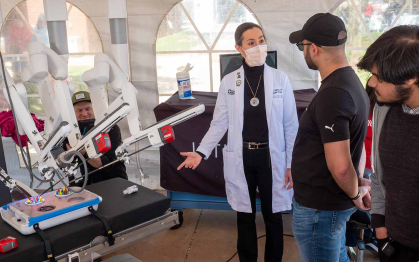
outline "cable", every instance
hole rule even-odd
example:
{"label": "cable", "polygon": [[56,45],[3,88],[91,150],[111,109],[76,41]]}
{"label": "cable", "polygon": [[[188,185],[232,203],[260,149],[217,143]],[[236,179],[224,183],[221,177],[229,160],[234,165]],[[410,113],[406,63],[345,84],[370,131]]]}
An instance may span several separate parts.
{"label": "cable", "polygon": [[49,179],[47,180],[38,178],[32,171],[28,164],[24,155],[25,155],[23,148],[21,143],[19,130],[18,127],[18,123],[16,119],[13,103],[12,99],[11,98],[9,87],[7,83],[7,77],[6,77],[4,61],[2,55],[0,51],[0,56],[2,68],[2,71],[5,84],[8,95],[9,101],[11,107],[13,118],[15,123],[15,127],[17,135],[18,142],[21,153],[21,155],[25,165],[31,176],[35,177],[37,180],[43,183],[45,182],[49,182],[53,180],[54,175]]}
{"label": "cable", "polygon": [[[230,262],[238,253],[238,251],[236,251],[233,256],[226,261],[226,262]],[[283,236],[294,237],[293,235],[285,234],[283,234]],[[257,240],[261,238],[266,237],[266,235],[262,235],[261,237],[260,235],[257,239]]]}
{"label": "cable", "polygon": [[85,188],[86,187],[89,175],[87,165],[87,163],[85,159],[81,153],[77,151],[73,151],[69,152],[65,155],[68,156],[77,155],[80,159],[82,162],[82,163],[84,166],[85,175],[84,176],[84,181],[83,185],[80,190],[76,190],[71,187],[67,184],[65,183],[64,179],[65,178],[61,176],[60,172],[61,171],[57,172],[58,176],[62,179],[61,181],[66,187],[71,189],[74,193],[78,193],[82,192]]}
{"label": "cable", "polygon": [[29,171],[31,180],[30,183],[30,188],[33,189],[33,182],[34,180],[32,174],[32,167],[30,154],[29,149],[28,143],[26,146],[26,152],[25,152],[28,157],[28,165],[30,168],[30,173]]}
{"label": "cable", "polygon": [[52,190],[54,186],[61,182],[67,187],[73,190],[73,192],[78,193],[79,193],[85,189],[87,182],[89,173],[87,173],[87,165],[86,161],[84,157],[80,152],[76,151],[72,151],[68,153],[67,152],[66,156],[71,154],[69,160],[71,160],[71,156],[75,154],[79,156],[79,157],[83,163],[74,168],[77,169],[83,164],[85,169],[85,176],[86,178],[81,189],[80,190],[76,190],[71,187],[64,182],[64,179],[70,175],[70,174],[65,175],[67,176],[61,176],[61,171],[60,169],[53,171],[58,173],[57,174],[57,175],[60,179],[55,183],[50,186],[50,187],[40,194],[41,195],[42,195],[51,189]]}

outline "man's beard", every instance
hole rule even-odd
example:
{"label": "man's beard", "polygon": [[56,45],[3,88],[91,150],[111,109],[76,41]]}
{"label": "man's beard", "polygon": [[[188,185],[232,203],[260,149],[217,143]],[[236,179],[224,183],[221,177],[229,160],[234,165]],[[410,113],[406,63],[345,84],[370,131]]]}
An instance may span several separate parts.
{"label": "man's beard", "polygon": [[377,104],[381,106],[385,106],[383,105],[390,106],[394,106],[398,105],[403,104],[410,98],[413,91],[413,89],[411,88],[407,88],[400,85],[396,85],[396,89],[395,91],[396,95],[396,99],[395,101],[387,102],[382,102],[377,99]]}
{"label": "man's beard", "polygon": [[304,53],[304,57],[307,65],[309,69],[316,70],[318,70],[318,68],[314,63],[312,60],[311,56],[309,52],[308,47]]}

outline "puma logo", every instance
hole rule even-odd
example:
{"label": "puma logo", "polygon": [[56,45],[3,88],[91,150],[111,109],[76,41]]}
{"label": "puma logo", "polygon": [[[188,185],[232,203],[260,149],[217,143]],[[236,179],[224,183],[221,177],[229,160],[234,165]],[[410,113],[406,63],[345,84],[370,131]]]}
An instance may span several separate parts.
{"label": "puma logo", "polygon": [[328,129],[329,129],[333,132],[334,132],[333,128],[334,124],[330,127],[326,125],[325,128]]}

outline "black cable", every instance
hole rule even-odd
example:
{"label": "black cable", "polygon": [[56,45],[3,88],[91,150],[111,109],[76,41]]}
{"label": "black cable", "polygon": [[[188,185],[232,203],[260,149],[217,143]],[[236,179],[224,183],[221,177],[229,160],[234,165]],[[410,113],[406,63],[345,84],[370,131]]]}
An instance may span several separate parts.
{"label": "black cable", "polygon": [[[237,250],[232,257],[225,262],[229,262],[238,254]],[[293,235],[285,234],[283,234],[283,236],[294,237]],[[266,237],[266,235],[261,235],[263,236],[259,236],[257,239],[257,240],[261,238]]]}
{"label": "black cable", "polygon": [[27,142],[26,148],[26,152],[25,152],[28,157],[28,163],[30,170],[29,174],[30,173],[31,180],[30,185],[31,190],[33,187],[33,183],[32,168],[31,159],[29,149],[28,143]]}
{"label": "black cable", "polygon": [[[74,155],[74,154],[78,156],[82,162],[82,163],[84,166],[85,173],[84,177],[84,181],[83,185],[80,190],[76,190],[71,187],[67,184],[65,183],[63,178],[57,171],[58,175],[62,178],[62,182],[66,187],[71,189],[74,193],[79,193],[84,190],[87,184],[88,179],[89,175],[87,165],[87,163],[84,157],[80,152],[76,151],[71,151],[66,154],[66,156],[71,155],[69,154]],[[78,165],[77,169],[79,167]]]}
{"label": "black cable", "polygon": [[45,182],[49,182],[53,180],[54,175],[48,180],[41,179],[36,176],[29,167],[25,157],[25,154],[21,143],[19,130],[18,127],[18,123],[16,119],[13,103],[11,97],[6,75],[5,70],[4,60],[3,59],[2,54],[0,51],[0,56],[3,76],[7,92],[12,113],[15,124],[15,127],[17,135],[18,142],[21,153],[22,158],[25,165],[31,176],[35,177],[37,180],[43,183]]}
{"label": "black cable", "polygon": [[[71,175],[69,174],[68,174],[65,176],[61,176],[61,170],[59,169],[55,171],[57,171],[57,175],[59,178],[59,180],[39,195],[42,195],[51,189],[52,190],[54,186],[61,182],[67,187],[71,189],[73,192],[78,193],[79,193],[84,190],[87,184],[88,178],[89,173],[87,173],[87,165],[86,160],[82,154],[80,152],[76,151],[72,151],[72,152],[67,153],[66,157],[67,156],[70,154],[74,155],[74,154],[78,155],[81,160],[84,163],[82,163],[75,168],[74,170],[78,168],[82,165],[84,165],[85,172],[86,176],[85,175],[86,178],[80,190],[78,190],[74,189],[65,183],[64,180],[67,177]],[[69,181],[70,183],[73,181]],[[70,158],[71,160],[71,155]]]}

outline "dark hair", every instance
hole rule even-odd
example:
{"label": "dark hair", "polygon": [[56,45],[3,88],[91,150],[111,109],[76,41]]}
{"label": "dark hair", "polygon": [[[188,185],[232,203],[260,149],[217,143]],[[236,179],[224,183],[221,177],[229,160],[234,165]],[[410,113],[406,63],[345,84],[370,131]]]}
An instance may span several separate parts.
{"label": "dark hair", "polygon": [[263,34],[263,29],[258,25],[254,23],[250,22],[246,22],[238,26],[235,32],[235,43],[240,46],[242,45],[243,37],[244,32],[250,29],[257,28],[259,28],[262,32]]}
{"label": "dark hair", "polygon": [[367,50],[364,56],[356,66],[360,69],[366,70],[371,72],[374,65],[377,65],[377,73],[379,80],[396,85],[402,85],[408,80],[416,78],[417,80],[415,84],[419,86],[419,26],[413,25],[401,25],[393,28],[381,35]]}
{"label": "dark hair", "polygon": [[366,85],[366,89],[365,87],[367,93],[370,100],[370,115],[372,115],[374,106],[375,106],[376,102],[376,96],[374,91],[372,87],[368,85],[368,83],[370,79],[370,77],[367,81]]}

